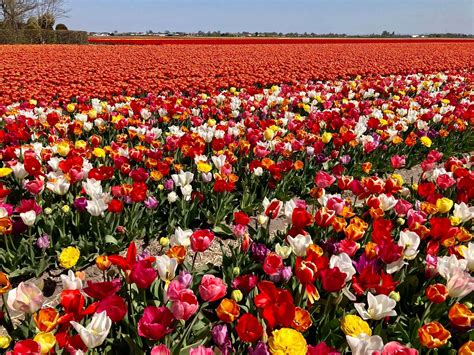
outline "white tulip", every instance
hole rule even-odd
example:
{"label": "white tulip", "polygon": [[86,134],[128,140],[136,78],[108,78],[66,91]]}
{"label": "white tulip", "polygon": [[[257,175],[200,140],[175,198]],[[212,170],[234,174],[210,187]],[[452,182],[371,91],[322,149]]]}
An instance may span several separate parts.
{"label": "white tulip", "polygon": [[463,271],[467,269],[467,260],[463,259],[459,259],[454,255],[449,256],[437,257],[437,271],[443,278],[448,279],[459,269]]}
{"label": "white tulip", "polygon": [[331,268],[338,267],[340,271],[346,274],[346,282],[352,279],[352,276],[356,274],[356,270],[353,265],[352,260],[346,253],[340,253],[339,255],[335,255],[331,256],[330,261],[329,267]]}
{"label": "white tulip", "polygon": [[453,217],[459,218],[462,224],[468,221],[474,217],[474,206],[470,207],[466,204],[466,203],[462,202],[459,204],[455,204],[454,206]]}
{"label": "white tulip", "polygon": [[18,312],[29,313],[31,314],[37,312],[42,306],[44,301],[44,297],[42,292],[34,283],[30,282],[20,282],[17,288],[10,290],[8,294],[7,300],[7,304],[9,308],[13,310]]}
{"label": "white tulip", "polygon": [[420,244],[420,238],[417,233],[410,231],[406,232],[402,231],[399,238],[398,245],[404,248],[403,253],[404,258],[408,260],[413,260],[418,253],[418,249]]}
{"label": "white tulip", "polygon": [[161,280],[167,282],[168,282],[174,279],[176,271],[178,264],[176,259],[175,258],[171,258],[166,255],[163,255],[156,257],[156,267],[158,271]]}
{"label": "white tulip", "polygon": [[456,269],[452,275],[448,278],[446,288],[447,286],[449,296],[453,298],[462,298],[470,294],[474,291],[474,278],[469,273],[464,271],[460,269]]}
{"label": "white tulip", "polygon": [[290,255],[292,251],[292,249],[291,248],[287,246],[283,246],[278,243],[275,246],[275,250],[276,254],[280,256],[283,259],[287,259]]}
{"label": "white tulip", "polygon": [[191,199],[191,195],[193,191],[193,189],[191,185],[185,185],[180,188],[181,190],[181,192],[185,200],[188,201]]}
{"label": "white tulip", "polygon": [[383,341],[381,337],[377,335],[373,336],[370,336],[364,333],[360,333],[357,337],[346,336],[346,339],[351,349],[352,355],[370,355],[376,352],[381,352],[384,346]]}
{"label": "white tulip", "polygon": [[85,327],[74,321],[69,322],[75,329],[79,334],[81,339],[84,343],[89,349],[95,348],[103,344],[109,332],[112,325],[112,321],[107,315],[105,311],[94,314],[90,323]]}
{"label": "white tulip", "polygon": [[310,235],[303,235],[299,234],[294,238],[288,235],[287,239],[289,244],[295,255],[302,257],[306,256],[306,251],[309,245],[313,244],[312,240]]}
{"label": "white tulip", "polygon": [[179,227],[177,227],[173,235],[171,236],[170,241],[171,246],[173,246],[180,245],[186,247],[190,246],[190,238],[193,232],[193,231],[189,229],[187,230],[183,230]]}
{"label": "white tulip", "polygon": [[36,219],[36,215],[35,211],[31,210],[23,213],[20,213],[20,217],[22,221],[26,226],[30,227],[34,225]]}
{"label": "white tulip", "polygon": [[101,216],[107,210],[108,206],[108,204],[102,199],[98,199],[94,198],[91,200],[87,200],[87,204],[86,208],[89,213],[93,216]]}
{"label": "white tulip", "polygon": [[293,210],[296,208],[296,204],[294,200],[294,199],[287,201],[284,206],[284,214],[286,218],[287,223],[291,223],[292,219]]}
{"label": "white tulip", "polygon": [[387,196],[386,194],[381,194],[378,198],[380,202],[380,207],[383,211],[387,211],[391,209],[396,205],[398,201],[395,197],[391,196]]}
{"label": "white tulip", "polygon": [[221,155],[219,156],[212,156],[212,158],[211,158],[213,163],[219,171],[220,171],[225,164],[226,160],[226,156],[225,155]]}
{"label": "white tulip", "polygon": [[21,180],[25,178],[28,174],[29,173],[25,170],[24,165],[23,163],[18,162],[13,166],[11,167],[15,176],[18,180]]}
{"label": "white tulip", "polygon": [[67,275],[60,275],[62,284],[62,288],[66,290],[81,290],[83,287],[82,281],[80,278],[76,277],[75,273],[71,270],[69,270]]}
{"label": "white tulip", "polygon": [[173,191],[171,192],[167,195],[167,199],[169,203],[173,203],[177,201],[178,197],[176,193],[176,192]]}
{"label": "white tulip", "polygon": [[94,198],[99,199],[103,192],[101,182],[94,179],[87,179],[86,181],[82,183],[82,185],[87,195],[94,199]]}
{"label": "white tulip", "polygon": [[262,176],[263,174],[263,169],[261,167],[257,167],[256,169],[255,167],[253,174],[256,176]]}
{"label": "white tulip", "polygon": [[474,243],[472,242],[470,242],[466,248],[466,246],[462,246],[461,249],[461,253],[464,258],[467,262],[467,267],[472,273],[474,270]]}
{"label": "white tulip", "polygon": [[46,186],[47,189],[58,195],[64,195],[68,192],[70,185],[69,181],[67,179],[64,175],[64,174],[57,172],[52,172],[47,175],[48,179]]}
{"label": "white tulip", "polygon": [[357,311],[361,317],[365,320],[370,319],[379,320],[384,318],[388,316],[396,316],[397,314],[394,309],[396,305],[396,301],[387,296],[382,294],[375,296],[369,292],[367,296],[368,304],[368,308],[366,311],[364,303],[355,303],[354,305]]}
{"label": "white tulip", "polygon": [[210,172],[206,173],[201,173],[201,175],[203,182],[208,183],[212,181],[213,177],[212,173]]}
{"label": "white tulip", "polygon": [[194,178],[194,174],[190,172],[184,172],[182,171],[178,173],[180,174],[174,174],[171,176],[174,182],[177,187],[181,187],[183,186],[190,185]]}

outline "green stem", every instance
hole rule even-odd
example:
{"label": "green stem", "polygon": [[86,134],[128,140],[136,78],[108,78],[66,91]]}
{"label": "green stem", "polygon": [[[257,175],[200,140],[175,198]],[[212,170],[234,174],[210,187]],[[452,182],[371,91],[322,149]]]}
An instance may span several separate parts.
{"label": "green stem", "polygon": [[3,307],[7,316],[8,320],[9,331],[13,331],[14,328],[13,325],[10,313],[8,307],[8,305],[5,299],[5,294],[2,294]]}

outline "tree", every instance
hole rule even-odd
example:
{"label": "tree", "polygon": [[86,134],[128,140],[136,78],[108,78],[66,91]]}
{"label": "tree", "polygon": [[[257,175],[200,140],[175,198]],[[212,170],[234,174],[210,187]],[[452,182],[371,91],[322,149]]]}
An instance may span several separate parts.
{"label": "tree", "polygon": [[3,25],[8,28],[17,29],[24,23],[26,18],[36,9],[37,5],[37,0],[0,0],[0,17],[3,21]]}
{"label": "tree", "polygon": [[17,30],[25,23],[26,19],[32,15],[35,17],[28,21],[28,27],[34,26],[34,19],[40,28],[49,29],[53,29],[54,24],[56,19],[66,16],[68,10],[64,8],[64,0],[0,0],[0,20],[2,20],[5,27]]}
{"label": "tree", "polygon": [[43,29],[47,29],[52,30],[57,19],[59,18],[66,17],[69,10],[64,7],[64,0],[36,0],[36,6],[35,10],[38,21],[39,26]]}

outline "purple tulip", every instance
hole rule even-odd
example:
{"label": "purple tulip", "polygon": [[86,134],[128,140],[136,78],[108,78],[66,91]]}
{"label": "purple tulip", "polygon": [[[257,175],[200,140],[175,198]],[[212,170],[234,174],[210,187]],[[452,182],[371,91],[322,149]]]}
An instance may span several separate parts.
{"label": "purple tulip", "polygon": [[74,202],[74,207],[79,211],[85,211],[87,206],[87,199],[83,197],[79,197],[81,198],[77,198]]}

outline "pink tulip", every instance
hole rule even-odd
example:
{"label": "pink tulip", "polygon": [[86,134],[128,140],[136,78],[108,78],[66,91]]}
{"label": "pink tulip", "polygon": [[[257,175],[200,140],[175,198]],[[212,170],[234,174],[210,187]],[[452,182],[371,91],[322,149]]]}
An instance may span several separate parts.
{"label": "pink tulip", "polygon": [[331,185],[335,182],[336,178],[333,176],[323,171],[319,171],[316,175],[315,178],[315,182],[317,187],[321,188],[325,188]]}
{"label": "pink tulip", "polygon": [[395,155],[391,157],[391,164],[394,169],[398,169],[404,167],[406,163],[406,159],[405,156]]}
{"label": "pink tulip", "polygon": [[414,225],[415,223],[422,224],[426,222],[426,213],[422,211],[418,211],[412,209],[407,212],[408,222],[408,224],[410,227]]}
{"label": "pink tulip", "polygon": [[172,311],[175,318],[179,320],[188,320],[191,316],[195,314],[198,308],[198,303],[197,299],[192,290],[187,289],[182,291],[179,295],[178,299],[175,300],[172,306]]}
{"label": "pink tulip", "polygon": [[150,355],[170,355],[170,350],[165,346],[167,345],[162,344],[161,345],[157,345],[152,348]]}
{"label": "pink tulip", "polygon": [[413,205],[409,202],[403,199],[399,199],[397,203],[394,207],[394,211],[396,212],[398,216],[403,217],[407,215],[409,211],[413,208]]}
{"label": "pink tulip", "polygon": [[373,352],[374,355],[416,355],[418,354],[418,350],[411,348],[409,348],[395,341],[393,341],[386,344],[383,349],[381,353],[380,351]]}
{"label": "pink tulip", "polygon": [[21,282],[17,288],[11,290],[8,294],[7,303],[9,308],[16,311],[31,314],[37,312],[41,308],[44,301],[44,297],[42,292],[34,283],[30,282]]}
{"label": "pink tulip", "polygon": [[169,283],[167,291],[167,296],[171,301],[175,301],[179,299],[180,294],[185,290],[186,290],[186,286],[181,282],[176,279],[172,281]]}
{"label": "pink tulip", "polygon": [[213,275],[205,274],[202,279],[199,288],[199,292],[201,297],[204,301],[208,301],[212,302],[218,300],[226,295],[227,287],[223,280]]}
{"label": "pink tulip", "polygon": [[214,352],[212,348],[207,348],[202,345],[198,346],[200,347],[190,349],[189,355],[214,355]]}

